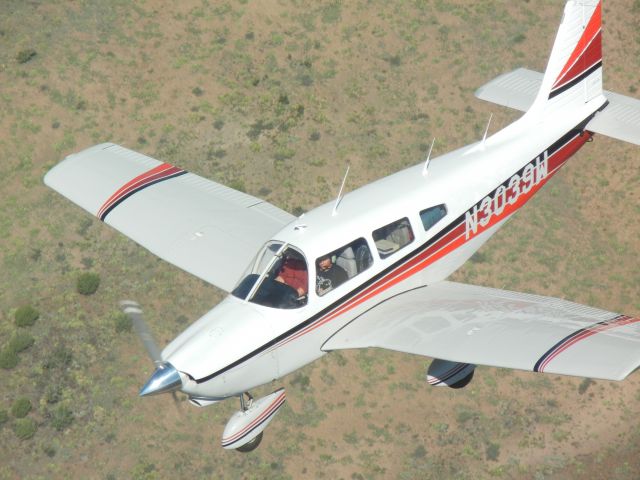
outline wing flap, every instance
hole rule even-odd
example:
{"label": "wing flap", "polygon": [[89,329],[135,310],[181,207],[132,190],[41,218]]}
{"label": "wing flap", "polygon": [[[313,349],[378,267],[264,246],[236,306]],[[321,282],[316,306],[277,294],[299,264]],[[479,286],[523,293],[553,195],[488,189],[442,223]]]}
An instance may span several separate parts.
{"label": "wing flap", "polygon": [[379,347],[457,362],[597,378],[621,380],[640,365],[640,318],[632,318],[558,299],[450,282],[440,283],[401,294],[368,311],[346,326],[325,343],[323,350],[354,348]]}
{"label": "wing flap", "polygon": [[114,144],[102,144],[68,157],[46,174],[45,183],[78,205],[165,260],[206,281],[227,291],[231,290],[260,246],[295,217],[259,199]]}

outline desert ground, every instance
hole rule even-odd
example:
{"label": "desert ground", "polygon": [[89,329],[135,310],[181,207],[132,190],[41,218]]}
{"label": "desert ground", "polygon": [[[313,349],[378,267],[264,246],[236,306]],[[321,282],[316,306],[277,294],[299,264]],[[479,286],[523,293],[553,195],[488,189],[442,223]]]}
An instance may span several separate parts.
{"label": "desert ground", "polygon": [[[92,478],[101,479],[225,478],[430,479],[640,479],[640,374],[614,382],[478,367],[472,384],[461,390],[428,387],[424,377],[429,358],[376,350],[336,352],[254,393],[261,395],[284,385],[289,401],[267,429],[262,445],[249,455],[221,449],[220,438],[226,421],[239,406],[234,399],[201,410],[169,395],[141,399],[136,394],[153,370],[138,338],[120,316],[118,300],[137,299],[162,346],[222,299],[225,293],[167,264],[45,187],[42,176],[66,155],[109,140],[270,201],[297,215],[335,197],[347,164],[351,165],[348,190],[422,161],[434,136],[434,156],[480,139],[491,112],[493,133],[520,115],[474,98],[474,89],[500,74],[520,66],[543,71],[562,12],[562,0],[453,0],[373,1],[240,0],[218,1],[3,1],[0,11],[0,345],[0,391],[0,479]],[[528,204],[452,278],[458,281],[555,296],[631,315],[640,315],[640,147],[597,136]],[[610,0],[603,4],[606,89],[640,97],[640,0]],[[86,271],[99,275],[100,285],[92,296],[77,293],[77,277]],[[17,326],[16,312],[29,305],[40,313],[33,325]]]}

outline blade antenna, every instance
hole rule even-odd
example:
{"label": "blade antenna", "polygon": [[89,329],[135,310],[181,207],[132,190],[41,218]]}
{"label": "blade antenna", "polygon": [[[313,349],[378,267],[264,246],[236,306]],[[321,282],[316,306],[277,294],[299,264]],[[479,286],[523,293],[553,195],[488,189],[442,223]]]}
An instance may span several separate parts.
{"label": "blade antenna", "polygon": [[350,165],[347,165],[347,168],[339,191],[338,196],[334,205],[332,216],[338,215],[337,214],[337,210],[340,203],[343,197],[343,191],[346,181],[350,169]]}
{"label": "blade antenna", "polygon": [[493,114],[491,113],[486,127],[482,141],[482,145],[484,148],[485,144],[485,143],[488,133],[492,118]]}
{"label": "blade antenna", "polygon": [[428,167],[430,163],[431,158],[431,154],[434,146],[435,141],[435,137],[434,137],[431,144],[427,157],[425,161],[422,173],[422,176],[426,176],[428,172]]}

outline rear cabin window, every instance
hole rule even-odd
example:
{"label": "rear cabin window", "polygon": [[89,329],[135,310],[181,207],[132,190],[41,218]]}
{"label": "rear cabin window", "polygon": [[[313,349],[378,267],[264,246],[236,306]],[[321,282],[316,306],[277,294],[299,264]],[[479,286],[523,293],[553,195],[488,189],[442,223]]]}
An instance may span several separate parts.
{"label": "rear cabin window", "polygon": [[372,265],[373,261],[367,242],[364,238],[360,238],[338,249],[328,253],[320,257],[316,260],[316,291],[318,296],[322,296],[369,268]]}
{"label": "rear cabin window", "polygon": [[414,240],[414,235],[409,221],[406,217],[373,231],[372,235],[377,249],[381,259],[385,258],[406,246]]}
{"label": "rear cabin window", "polygon": [[436,206],[425,209],[420,212],[420,217],[424,227],[425,231],[429,230],[433,226],[441,220],[447,213],[447,209],[445,204],[441,204]]}

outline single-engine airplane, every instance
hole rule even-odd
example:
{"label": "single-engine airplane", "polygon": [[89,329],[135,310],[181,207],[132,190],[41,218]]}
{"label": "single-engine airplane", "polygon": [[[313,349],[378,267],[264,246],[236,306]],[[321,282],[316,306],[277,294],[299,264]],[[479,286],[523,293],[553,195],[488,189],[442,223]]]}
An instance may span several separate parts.
{"label": "single-engine airplane", "polygon": [[[432,357],[427,376],[429,385],[461,388],[470,382],[477,364],[621,381],[640,365],[640,319],[556,299],[446,281],[596,133],[640,144],[640,101],[602,90],[601,2],[593,0],[569,0],[544,75],[521,68],[494,79],[476,91],[479,98],[526,112],[516,122],[476,143],[426,161],[338,197],[296,218],[272,204],[112,143],[97,145],[67,157],[45,175],[44,183],[160,257],[230,294],[160,351],[151,341],[146,343],[157,368],[139,394],[143,396],[180,391],[196,406],[206,406],[231,397],[240,397],[241,408],[227,423],[222,436],[223,448],[250,451],[260,443],[263,431],[285,402],[284,388],[255,401],[247,392],[286,375],[334,350],[376,347]],[[123,307],[137,325],[142,325],[139,305],[125,301]]]}

